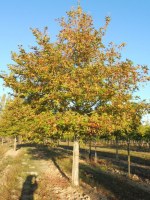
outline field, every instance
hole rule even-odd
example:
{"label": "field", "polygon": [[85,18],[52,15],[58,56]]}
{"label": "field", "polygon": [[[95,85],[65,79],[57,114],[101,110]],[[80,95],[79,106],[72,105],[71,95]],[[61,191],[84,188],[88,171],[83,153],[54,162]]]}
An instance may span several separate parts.
{"label": "field", "polygon": [[[80,188],[75,188],[71,186],[72,151],[72,145],[70,142],[69,146],[65,143],[61,142],[59,146],[51,148],[47,146],[26,144],[18,145],[17,151],[15,152],[6,144],[0,146],[0,192],[1,200],[65,200],[82,199],[100,200],[98,199],[107,200],[149,200],[150,194],[150,152],[131,151],[131,177],[127,177],[127,158],[125,150],[119,150],[119,160],[116,160],[115,155],[115,148],[98,147],[97,150],[98,159],[96,164],[93,158],[89,161],[88,154],[88,150],[87,146],[81,145],[80,152]],[[92,150],[92,155],[94,155],[94,147]]]}

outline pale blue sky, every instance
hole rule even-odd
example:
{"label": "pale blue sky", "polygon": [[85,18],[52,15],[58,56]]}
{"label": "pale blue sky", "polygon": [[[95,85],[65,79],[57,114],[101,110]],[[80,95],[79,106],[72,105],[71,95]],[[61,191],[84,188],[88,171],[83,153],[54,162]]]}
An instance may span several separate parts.
{"label": "pale blue sky", "polygon": [[[58,34],[59,28],[59,24],[54,20],[66,15],[66,11],[70,10],[71,7],[77,5],[77,0],[9,0],[0,0],[0,70],[7,70],[7,64],[12,63],[11,58],[11,51],[17,51],[18,45],[22,44],[26,48],[35,44],[34,38],[29,28],[37,28],[41,29],[46,26],[50,27],[49,28],[49,34],[54,42],[56,37],[54,37]],[[93,16],[95,27],[100,27],[104,24],[104,20],[105,16],[109,15],[112,19],[105,38],[105,42],[109,42],[112,41],[118,44],[124,41],[127,45],[122,53],[123,58],[129,58],[136,64],[148,65],[149,69],[150,63],[150,0],[81,0],[81,5],[84,10]],[[140,95],[142,99],[150,100],[150,82],[145,88],[141,88],[138,94]],[[7,92],[5,88],[3,91],[2,80],[0,80],[0,96],[3,92]]]}

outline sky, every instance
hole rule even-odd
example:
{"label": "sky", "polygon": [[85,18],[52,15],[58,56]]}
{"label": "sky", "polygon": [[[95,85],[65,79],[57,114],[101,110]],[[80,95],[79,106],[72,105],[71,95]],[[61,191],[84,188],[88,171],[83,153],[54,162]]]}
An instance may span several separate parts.
{"label": "sky", "polygon": [[[58,23],[56,19],[66,16],[66,11],[68,11],[73,7],[77,7],[77,0],[27,0],[23,1],[19,0],[0,0],[0,71],[7,71],[7,65],[13,63],[11,59],[11,51],[18,52],[18,45],[23,45],[25,49],[29,49],[29,47],[35,45],[35,39],[32,34],[30,28],[38,28],[41,30],[46,26],[48,26],[48,30],[52,41],[55,41],[60,28]],[[150,70],[150,0],[81,0],[80,4],[84,11],[91,15],[93,18],[95,27],[98,28],[104,25],[105,16],[111,16],[111,22],[108,28],[104,41],[106,44],[112,41],[117,44],[124,42],[128,45],[123,49],[122,54],[123,59],[127,58],[133,61],[135,65],[138,64],[143,65],[147,65]],[[140,90],[138,93],[142,100],[145,99],[149,102],[150,96],[150,82],[144,88],[140,86]],[[3,85],[2,79],[0,82],[0,96],[8,91]]]}

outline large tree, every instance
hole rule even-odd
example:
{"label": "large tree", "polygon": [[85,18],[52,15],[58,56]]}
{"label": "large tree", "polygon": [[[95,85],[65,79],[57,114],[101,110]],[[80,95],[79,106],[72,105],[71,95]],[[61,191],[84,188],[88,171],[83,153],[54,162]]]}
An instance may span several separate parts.
{"label": "large tree", "polygon": [[115,131],[117,126],[113,116],[121,122],[121,115],[118,116],[119,110],[124,108],[124,113],[123,117],[126,116],[127,110],[125,109],[126,103],[132,100],[132,94],[138,87],[139,81],[143,81],[148,68],[140,66],[136,66],[129,60],[122,61],[120,51],[124,44],[116,45],[111,43],[106,47],[102,41],[111,18],[106,17],[104,27],[95,30],[92,17],[84,12],[79,5],[77,8],[67,12],[67,19],[62,18],[59,21],[61,28],[56,42],[51,43],[45,27],[44,34],[37,29],[32,30],[38,44],[36,47],[32,47],[31,52],[26,52],[21,45],[18,54],[13,53],[12,58],[15,64],[9,66],[11,73],[3,76],[6,85],[12,88],[16,94],[23,98],[26,102],[30,103],[36,114],[43,112],[50,112],[56,119],[56,132],[60,130],[70,132],[74,136],[73,171],[72,180],[74,185],[79,185],[78,172],[79,148],[79,144],[78,139],[84,134],[100,134],[102,131],[111,133]]}

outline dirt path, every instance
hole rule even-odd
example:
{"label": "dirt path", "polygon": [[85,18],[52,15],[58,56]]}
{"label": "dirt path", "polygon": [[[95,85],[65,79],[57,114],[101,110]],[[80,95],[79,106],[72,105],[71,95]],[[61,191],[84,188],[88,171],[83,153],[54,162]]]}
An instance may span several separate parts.
{"label": "dirt path", "polygon": [[[33,147],[28,149],[24,149],[22,154],[19,158],[18,165],[20,165],[20,168],[25,169],[21,172],[18,172],[17,176],[17,180],[16,187],[14,183],[14,187],[11,186],[11,191],[9,188],[9,191],[10,195],[6,195],[5,200],[60,200],[97,200],[101,199],[96,197],[92,198],[88,195],[80,188],[74,188],[72,187],[70,182],[70,178],[68,178],[63,174],[61,172],[59,168],[56,164],[52,159],[42,159],[44,156],[42,151],[34,152],[38,150]],[[13,151],[10,151],[5,154],[5,158],[10,156],[14,157],[18,155],[23,150],[19,150],[19,151],[14,153]],[[7,169],[7,173],[12,170],[13,166],[14,165],[5,168]],[[34,154],[34,155],[29,153],[30,151],[35,153]]]}

